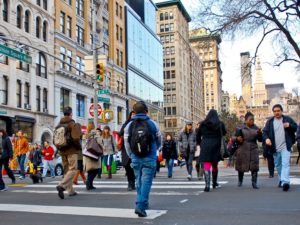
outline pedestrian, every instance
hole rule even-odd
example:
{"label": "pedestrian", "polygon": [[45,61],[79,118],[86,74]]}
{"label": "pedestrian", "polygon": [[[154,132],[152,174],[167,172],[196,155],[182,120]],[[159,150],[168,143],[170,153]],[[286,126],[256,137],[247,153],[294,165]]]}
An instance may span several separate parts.
{"label": "pedestrian", "polygon": [[262,146],[263,148],[263,154],[265,161],[266,159],[268,164],[269,178],[273,178],[274,176],[275,167],[274,158],[272,152],[269,151],[269,148],[267,148],[265,143],[263,142]]}
{"label": "pedestrian", "polygon": [[142,100],[134,104],[133,109],[136,114],[128,124],[125,129],[124,140],[127,153],[133,161],[131,165],[134,171],[135,176],[136,180],[136,187],[137,191],[135,213],[140,217],[146,217],[147,215],[146,211],[149,207],[149,196],[151,189],[152,183],[156,168],[156,163],[157,157],[156,152],[161,146],[161,134],[160,130],[158,126],[148,115],[148,107]]}
{"label": "pedestrian", "polygon": [[67,106],[64,110],[64,117],[60,121],[54,132],[54,143],[58,149],[63,161],[64,168],[67,168],[67,172],[65,172],[63,178],[59,184],[56,188],[58,192],[58,196],[62,199],[64,199],[64,191],[67,190],[69,196],[73,196],[77,195],[73,188],[73,182],[72,182],[77,170],[78,153],[81,151],[81,145],[80,141],[81,135],[81,126],[72,119],[72,108]]}
{"label": "pedestrian", "polygon": [[73,183],[74,185],[78,185],[78,179],[80,175],[82,179],[84,184],[86,184],[86,177],[84,172],[83,163],[83,155],[81,150],[78,154],[77,168],[77,172],[74,177],[73,179]]}
{"label": "pedestrian", "polygon": [[185,127],[183,130],[179,135],[178,140],[178,142],[180,153],[185,158],[187,171],[188,175],[187,174],[187,179],[190,180],[192,179],[192,175],[193,163],[194,155],[196,148],[196,134],[194,130],[193,129],[193,124],[191,121],[187,121]]}
{"label": "pedestrian", "polygon": [[300,153],[300,123],[297,130],[296,142],[297,140],[297,148],[298,152],[297,165],[299,163]]}
{"label": "pedestrian", "polygon": [[252,179],[252,186],[254,189],[258,189],[257,183],[257,179],[259,168],[259,152],[258,148],[257,141],[262,142],[262,131],[255,125],[254,120],[254,116],[251,112],[247,112],[245,116],[245,124],[240,127],[236,129],[235,137],[239,145],[239,146],[236,152],[236,161],[235,168],[238,172],[238,186],[241,187],[243,182],[244,173],[251,171]]}
{"label": "pedestrian", "polygon": [[113,156],[115,153],[116,145],[115,140],[111,133],[110,127],[109,126],[105,126],[102,133],[101,138],[101,144],[103,147],[104,152],[103,153],[103,157],[104,165],[106,166],[108,174],[108,177],[106,178],[111,179],[112,177],[112,168]]}
{"label": "pedestrian", "polygon": [[162,148],[163,157],[166,161],[166,165],[168,169],[168,178],[172,178],[173,174],[174,160],[176,160],[178,157],[176,143],[173,138],[171,134],[167,134]]}
{"label": "pedestrian", "polygon": [[267,121],[265,126],[263,130],[263,139],[268,149],[273,155],[275,164],[278,174],[279,182],[278,186],[283,187],[283,191],[288,191],[290,188],[290,167],[291,149],[296,139],[295,134],[297,129],[297,125],[294,120],[290,117],[283,114],[283,107],[279,104],[277,104],[272,107],[272,109],[274,116]]}
{"label": "pedestrian", "polygon": [[218,175],[218,161],[222,160],[221,153],[221,145],[222,135],[224,136],[226,135],[226,131],[224,123],[220,120],[217,111],[212,108],[207,115],[205,119],[201,124],[197,134],[197,142],[201,147],[199,162],[204,164],[205,187],[204,192],[210,192],[211,169],[212,167],[212,174],[213,188],[219,187],[219,184],[217,183]]}
{"label": "pedestrian", "polygon": [[50,169],[50,173],[52,178],[56,177],[55,176],[54,165],[53,163],[55,152],[52,146],[51,147],[48,140],[44,141],[44,149],[42,150],[43,160],[43,177],[44,179],[47,175],[48,169]]}
{"label": "pedestrian", "polygon": [[[196,150],[194,155],[194,159],[196,162],[196,166],[195,166],[197,174],[197,176],[198,180],[202,180],[204,175],[204,168],[203,170],[204,166],[202,162],[201,164],[199,159],[200,155],[201,149],[200,145],[196,145]],[[196,126],[195,133],[196,135],[201,124],[199,121]]]}
{"label": "pedestrian", "polygon": [[17,133],[16,138],[15,136],[13,137],[14,151],[16,152],[17,158],[19,164],[20,170],[20,174],[19,179],[25,179],[25,167],[26,153],[29,152],[30,149],[28,141],[24,134],[22,130],[19,130]]}
{"label": "pedestrian", "polygon": [[43,182],[43,178],[41,173],[40,172],[38,168],[41,165],[42,161],[42,153],[40,148],[39,147],[38,143],[35,143],[33,146],[33,147],[29,154],[29,159],[33,166],[33,170],[31,176],[30,176],[33,181],[33,183],[38,183],[39,181]]}
{"label": "pedestrian", "polygon": [[[83,156],[83,160],[84,170],[85,171],[87,172],[86,189],[89,190],[95,190],[96,188],[93,184],[94,180],[97,175],[100,168],[100,161],[101,157],[97,157],[93,158],[87,156]],[[95,126],[93,122],[90,122],[88,125],[87,133],[85,138],[83,141],[83,149],[89,139],[96,139],[96,140],[99,145],[103,144],[101,142],[101,137],[97,135],[97,131],[95,130]]]}
{"label": "pedestrian", "polygon": [[124,139],[124,132],[125,128],[127,125],[135,115],[135,112],[133,111],[132,110],[129,114],[128,118],[121,128],[120,131],[120,140],[118,143],[118,148],[121,152],[122,164],[125,169],[128,183],[128,187],[127,190],[129,191],[136,190],[135,183],[135,177],[133,169],[131,166],[131,159],[127,153],[125,148]]}
{"label": "pedestrian", "polygon": [[0,191],[6,191],[7,189],[3,180],[2,175],[2,168],[3,166],[7,173],[13,184],[15,184],[15,177],[12,171],[9,167],[9,160],[13,158],[13,150],[11,141],[6,132],[4,129],[0,129]]}

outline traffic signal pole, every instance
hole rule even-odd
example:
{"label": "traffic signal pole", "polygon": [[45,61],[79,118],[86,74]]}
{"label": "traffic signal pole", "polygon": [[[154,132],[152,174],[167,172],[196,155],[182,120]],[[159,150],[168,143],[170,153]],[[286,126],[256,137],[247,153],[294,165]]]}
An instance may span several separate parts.
{"label": "traffic signal pole", "polygon": [[93,39],[92,43],[93,55],[93,75],[94,85],[93,83],[94,89],[94,102],[93,100],[94,106],[94,123],[96,129],[98,126],[98,90],[99,86],[96,79],[97,74],[96,73],[97,55],[97,50],[95,47],[95,42],[96,24],[96,17],[94,0],[92,0],[92,25]]}

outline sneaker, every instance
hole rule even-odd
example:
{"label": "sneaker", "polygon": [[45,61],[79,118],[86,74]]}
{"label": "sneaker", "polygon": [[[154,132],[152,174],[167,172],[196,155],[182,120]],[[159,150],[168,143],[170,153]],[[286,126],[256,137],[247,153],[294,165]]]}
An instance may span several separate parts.
{"label": "sneaker", "polygon": [[76,192],[72,192],[74,193],[69,194],[70,197],[78,195],[78,193]]}
{"label": "sneaker", "polygon": [[62,199],[64,199],[64,193],[65,189],[64,188],[60,186],[56,186],[56,188],[58,192],[58,196]]}
{"label": "sneaker", "polygon": [[136,210],[135,208],[135,214],[136,214],[140,217],[147,217],[147,214],[145,210],[142,210],[137,208]]}
{"label": "sneaker", "polygon": [[187,178],[190,182],[192,180],[192,176],[190,175],[188,175]]}
{"label": "sneaker", "polygon": [[25,177],[21,176],[18,178],[21,180],[25,179]]}
{"label": "sneaker", "polygon": [[0,189],[0,192],[3,192],[8,190],[7,187],[2,187],[4,188]]}
{"label": "sneaker", "polygon": [[14,178],[11,183],[12,184],[16,184],[16,180]]}
{"label": "sneaker", "polygon": [[283,186],[283,191],[287,192],[290,188],[290,185],[288,183],[284,183]]}

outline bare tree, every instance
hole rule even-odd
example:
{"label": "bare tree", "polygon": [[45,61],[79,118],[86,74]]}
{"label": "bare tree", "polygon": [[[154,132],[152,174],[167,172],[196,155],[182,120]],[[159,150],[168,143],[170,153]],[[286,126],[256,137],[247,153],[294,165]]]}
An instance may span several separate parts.
{"label": "bare tree", "polygon": [[296,33],[300,31],[300,0],[204,0],[199,0],[199,7],[194,17],[195,20],[198,25],[207,29],[212,33],[220,33],[224,35],[229,35],[230,39],[235,39],[235,37],[261,35],[259,43],[258,41],[254,58],[256,58],[260,47],[264,41],[270,37],[273,42],[274,46],[274,54],[276,58],[274,65],[279,66],[284,62],[290,61],[295,62],[299,67],[300,59],[299,34]]}
{"label": "bare tree", "polygon": [[295,110],[296,115],[295,116],[297,121],[299,121],[300,119],[300,89],[297,87],[296,87],[292,89],[292,92],[294,96],[292,100],[292,104],[295,104],[296,106],[296,112]]}

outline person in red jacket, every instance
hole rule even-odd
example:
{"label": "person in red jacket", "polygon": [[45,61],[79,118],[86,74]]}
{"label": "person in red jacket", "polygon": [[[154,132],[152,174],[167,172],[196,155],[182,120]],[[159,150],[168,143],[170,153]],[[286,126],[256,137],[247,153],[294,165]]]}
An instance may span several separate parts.
{"label": "person in red jacket", "polygon": [[43,177],[45,178],[47,174],[48,168],[50,168],[51,177],[54,178],[55,176],[53,160],[54,158],[54,152],[55,154],[53,147],[52,148],[49,144],[49,141],[45,141],[44,144],[44,149],[42,150],[43,160]]}

